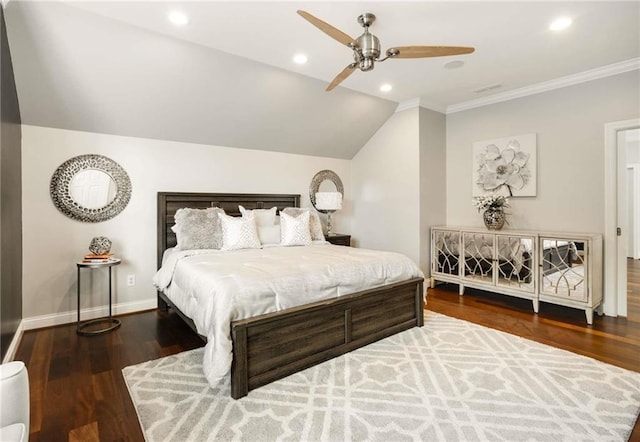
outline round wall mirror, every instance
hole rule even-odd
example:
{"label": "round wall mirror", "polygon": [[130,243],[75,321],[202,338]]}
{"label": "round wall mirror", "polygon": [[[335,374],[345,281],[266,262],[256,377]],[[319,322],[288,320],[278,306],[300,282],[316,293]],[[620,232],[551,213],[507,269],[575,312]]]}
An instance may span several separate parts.
{"label": "round wall mirror", "polygon": [[328,211],[318,209],[316,205],[316,193],[321,192],[337,192],[341,193],[344,199],[344,191],[343,184],[339,176],[333,170],[322,170],[313,177],[309,190],[309,194],[311,202],[315,209],[325,214]]}
{"label": "round wall mirror", "polygon": [[55,206],[65,215],[76,220],[86,222],[101,222],[112,218],[121,212],[129,202],[131,194],[131,183],[127,174],[119,164],[105,156],[89,154],[72,158],[61,165],[54,173],[51,180],[50,189],[51,197]]}
{"label": "round wall mirror", "polygon": [[103,171],[98,169],[89,169],[78,172],[72,179],[69,184],[69,192],[71,197],[76,204],[87,209],[98,209],[106,206],[112,202],[116,195],[117,187],[115,181],[110,175]]}

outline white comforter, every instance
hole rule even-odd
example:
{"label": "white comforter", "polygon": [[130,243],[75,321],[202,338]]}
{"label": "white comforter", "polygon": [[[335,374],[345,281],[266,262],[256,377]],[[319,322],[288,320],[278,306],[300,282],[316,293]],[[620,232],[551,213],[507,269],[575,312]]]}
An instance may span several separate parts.
{"label": "white comforter", "polygon": [[170,249],[164,254],[163,265],[154,278],[154,283],[158,289],[164,291],[174,304],[194,321],[199,333],[207,337],[203,366],[207,381],[214,386],[230,371],[232,357],[232,342],[230,336],[230,321],[246,318],[405,280],[424,276],[412,260],[400,254],[325,244],[300,247],[279,247],[234,251],[202,250],[179,251]]}

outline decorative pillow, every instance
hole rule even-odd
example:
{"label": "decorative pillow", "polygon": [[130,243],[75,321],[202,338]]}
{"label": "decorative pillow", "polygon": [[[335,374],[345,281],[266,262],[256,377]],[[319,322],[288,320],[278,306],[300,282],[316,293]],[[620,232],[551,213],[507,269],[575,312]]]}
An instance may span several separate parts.
{"label": "decorative pillow", "polygon": [[268,226],[257,226],[258,234],[260,241],[262,245],[269,245],[280,244],[281,240],[281,227],[278,223],[278,225]]}
{"label": "decorative pillow", "polygon": [[282,212],[281,217],[281,244],[287,246],[310,245],[312,242],[309,226],[309,212],[305,212],[295,217]]}
{"label": "decorative pillow", "polygon": [[252,213],[255,215],[256,225],[259,226],[270,226],[276,224],[276,217],[277,207],[273,207],[270,209],[255,209],[251,210],[245,209],[242,205],[238,205],[239,209],[244,218],[248,213]]}
{"label": "decorative pillow", "polygon": [[221,250],[228,250],[249,249],[260,248],[261,244],[258,235],[255,221],[255,217],[252,212],[245,217],[234,217],[220,213],[219,216],[221,222],[222,228],[223,244]]}
{"label": "decorative pillow", "polygon": [[307,212],[310,214],[309,221],[309,226],[312,240],[325,240],[324,236],[321,222],[318,213],[307,208],[296,208],[290,207],[282,210],[281,213],[285,213],[291,216],[296,217],[305,212]]}
{"label": "decorative pillow", "polygon": [[218,214],[225,214],[223,209],[215,207],[215,208],[200,209],[182,208],[177,210],[174,217],[175,224],[172,228],[176,235],[177,245],[181,250],[202,249],[221,249],[223,242],[221,225]]}

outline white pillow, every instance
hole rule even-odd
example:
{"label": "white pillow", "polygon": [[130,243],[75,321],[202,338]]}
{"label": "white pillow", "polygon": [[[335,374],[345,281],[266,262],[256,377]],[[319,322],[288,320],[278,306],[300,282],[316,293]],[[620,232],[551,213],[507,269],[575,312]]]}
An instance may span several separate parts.
{"label": "white pillow", "polygon": [[280,244],[281,240],[281,232],[279,223],[278,225],[268,226],[257,226],[258,234],[260,241],[262,245],[269,245]]}
{"label": "white pillow", "polygon": [[326,240],[323,233],[322,224],[320,218],[317,212],[312,211],[308,208],[299,208],[289,207],[282,210],[281,213],[285,213],[291,216],[298,216],[301,214],[306,212],[310,214],[309,223],[310,231],[312,240]]}
{"label": "white pillow", "polygon": [[254,216],[252,213],[244,217],[234,217],[224,214],[218,214],[222,225],[223,244],[221,250],[228,250],[249,249],[260,248],[261,244],[258,235]]}
{"label": "white pillow", "polygon": [[273,207],[270,209],[255,209],[251,210],[245,209],[242,205],[238,205],[239,209],[243,217],[250,213],[254,214],[257,226],[270,226],[276,224],[276,217],[277,207]]}
{"label": "white pillow", "polygon": [[309,212],[305,212],[295,217],[281,212],[281,244],[285,246],[311,245],[312,241],[309,226]]}
{"label": "white pillow", "polygon": [[175,225],[171,229],[176,235],[177,245],[181,250],[204,249],[220,249],[223,243],[222,232],[218,213],[225,213],[223,209],[217,208],[198,209],[186,208],[178,209],[174,216]]}

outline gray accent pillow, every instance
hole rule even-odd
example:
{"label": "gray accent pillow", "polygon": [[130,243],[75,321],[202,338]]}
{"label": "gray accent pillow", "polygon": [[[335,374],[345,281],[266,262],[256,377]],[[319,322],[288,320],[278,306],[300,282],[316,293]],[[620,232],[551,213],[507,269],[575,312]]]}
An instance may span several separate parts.
{"label": "gray accent pillow", "polygon": [[223,209],[215,207],[214,208],[200,209],[183,208],[176,211],[174,218],[175,224],[172,228],[176,235],[177,245],[181,250],[204,249],[220,249],[222,246],[222,230],[218,213],[225,213]]}
{"label": "gray accent pillow", "polygon": [[288,215],[296,217],[305,212],[309,212],[309,223],[311,238],[313,240],[325,240],[323,232],[322,224],[319,217],[318,213],[308,208],[297,208],[289,207],[282,210],[282,212]]}

